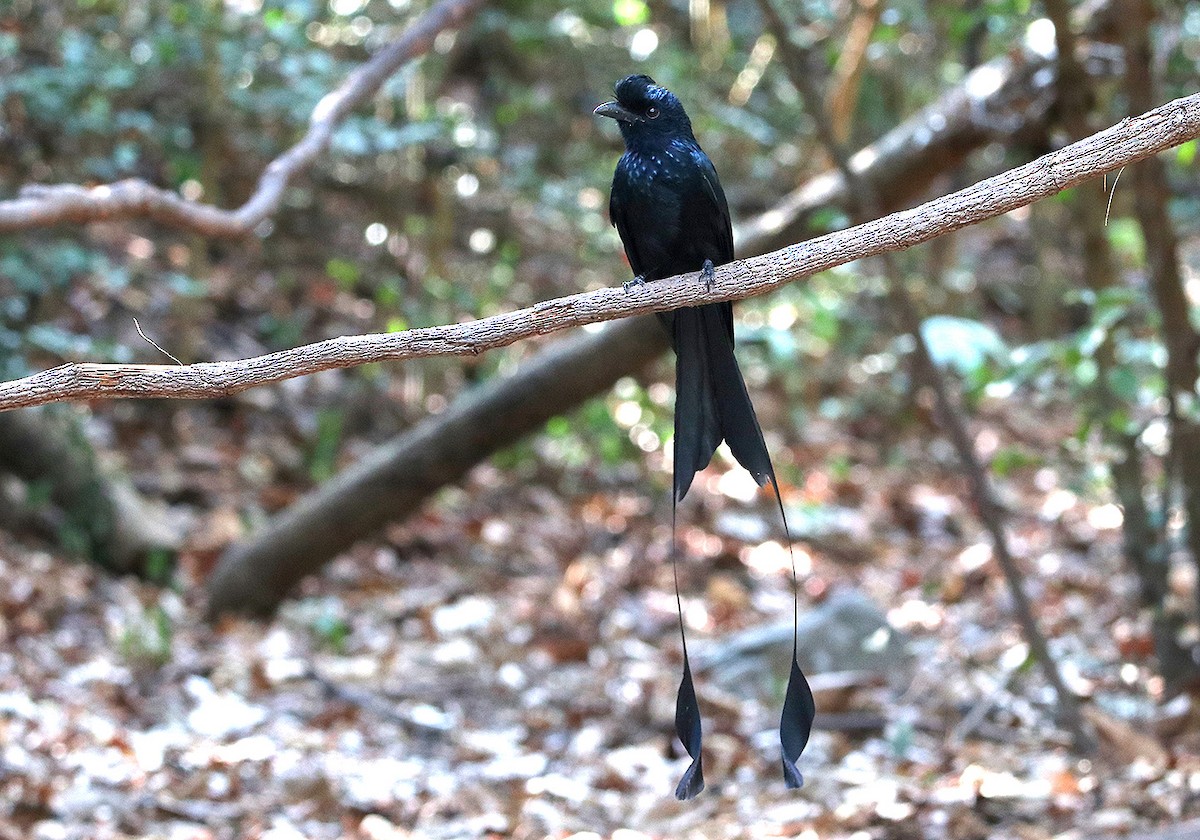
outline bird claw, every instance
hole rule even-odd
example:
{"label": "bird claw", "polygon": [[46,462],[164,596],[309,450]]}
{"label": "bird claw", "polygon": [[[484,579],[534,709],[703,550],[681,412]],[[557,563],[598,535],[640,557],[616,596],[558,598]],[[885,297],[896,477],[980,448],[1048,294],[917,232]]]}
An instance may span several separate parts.
{"label": "bird claw", "polygon": [[711,259],[706,259],[700,271],[700,278],[705,283],[707,291],[712,291],[715,283],[715,269]]}
{"label": "bird claw", "polygon": [[623,289],[626,294],[633,288],[643,286],[644,286],[646,282],[644,275],[637,275],[631,280],[625,281],[623,284]]}

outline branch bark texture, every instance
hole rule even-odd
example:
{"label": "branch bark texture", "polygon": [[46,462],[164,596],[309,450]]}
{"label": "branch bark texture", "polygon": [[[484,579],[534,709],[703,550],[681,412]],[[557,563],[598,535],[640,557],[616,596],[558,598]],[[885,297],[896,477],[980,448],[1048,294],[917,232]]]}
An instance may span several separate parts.
{"label": "branch bark texture", "polygon": [[202,398],[227,395],[272,382],[334,368],[438,355],[471,355],[570,327],[647,313],[761,295],[783,285],[854,260],[904,249],[935,237],[1008,212],[1200,136],[1200,94],[1192,94],[1130,119],[1029,163],[920,206],[718,269],[711,290],[695,275],[683,275],[624,291],[615,287],[546,301],[528,308],[466,323],[394,333],[341,337],[249,359],[178,366],[69,364],[0,385],[0,410],[67,400],[130,397]]}
{"label": "branch bark texture", "polygon": [[484,0],[442,0],[366,63],[352,72],[338,88],[322,98],[311,115],[309,127],[302,139],[266,167],[249,199],[240,208],[226,209],[185,199],[177,193],[136,178],[90,188],[75,184],[31,185],[24,188],[18,198],[0,202],[0,233],[34,229],[56,224],[144,218],[211,237],[237,237],[249,234],[260,222],[277,212],[287,186],[296,175],[312,167],[328,147],[334,131],[352,111],[373,96],[383,82],[407,62],[427,52],[440,32],[461,26],[483,5]]}

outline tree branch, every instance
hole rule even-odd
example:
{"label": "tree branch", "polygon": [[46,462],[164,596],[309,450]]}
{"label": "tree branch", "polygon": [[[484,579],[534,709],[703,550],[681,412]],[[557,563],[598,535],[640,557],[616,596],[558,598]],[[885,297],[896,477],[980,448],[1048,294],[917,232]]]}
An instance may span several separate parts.
{"label": "tree branch", "polygon": [[711,290],[694,275],[681,275],[629,290],[609,288],[551,300],[520,310],[466,323],[394,333],[341,337],[249,359],[178,366],[71,363],[0,385],[0,411],[66,400],[135,397],[203,398],[235,394],[248,388],[329,369],[436,355],[471,355],[570,327],[647,313],[761,295],[783,285],[857,259],[905,249],[951,231],[992,218],[1200,136],[1200,93],[1166,104],[1012,170],[913,208],[760,256],[720,267]]}
{"label": "tree branch", "polygon": [[[974,68],[961,82],[870,145],[857,151],[850,160],[853,171],[873,186],[884,208],[904,207],[921,195],[935,177],[951,171],[982,145],[999,141],[1011,144],[1025,138],[1041,139],[1054,98],[1055,64],[1049,57],[1031,50],[1019,50]],[[851,195],[842,173],[833,168],[791,191],[767,211],[734,227],[738,240],[754,242],[759,253],[780,248],[808,237],[811,212],[835,204],[845,207]],[[1099,72],[1108,71],[1108,64],[1098,63]]]}
{"label": "tree branch", "polygon": [[[26,482],[41,482],[47,485],[56,512],[41,510],[54,525],[49,537],[72,546],[89,559],[114,572],[147,575],[155,553],[179,548],[180,534],[159,508],[140,496],[133,486],[115,471],[105,469],[90,448],[76,412],[49,407],[40,411],[0,413],[0,475],[10,474]],[[23,505],[12,505],[5,513],[18,516]]]}
{"label": "tree branch", "polygon": [[337,89],[323,97],[311,113],[309,128],[300,141],[270,163],[260,177],[253,194],[242,206],[232,210],[187,200],[174,191],[164,189],[137,178],[94,187],[66,184],[25,186],[16,200],[0,201],[0,233],[31,229],[65,222],[84,223],[105,220],[145,218],[212,237],[237,237],[247,235],[262,221],[277,211],[288,183],[299,173],[309,169],[328,147],[334,131],[354,109],[370,98],[391,75],[407,62],[427,52],[440,32],[460,26],[483,4],[484,0],[442,0],[368,61],[352,72]]}

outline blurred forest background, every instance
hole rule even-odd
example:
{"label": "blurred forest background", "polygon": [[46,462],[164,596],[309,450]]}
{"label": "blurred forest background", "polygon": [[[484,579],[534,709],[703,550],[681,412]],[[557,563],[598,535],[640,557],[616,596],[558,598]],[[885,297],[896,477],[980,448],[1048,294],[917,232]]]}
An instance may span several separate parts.
{"label": "blurred forest background", "polygon": [[[680,656],[669,566],[672,361],[653,322],[633,321],[538,339],[469,359],[445,357],[332,371],[207,401],[106,401],[0,412],[0,835],[16,837],[510,837],[1181,838],[1200,834],[1200,406],[1196,401],[1200,264],[1200,184],[1194,141],[1146,163],[883,261],[857,262],[738,305],[739,354],[780,475],[801,574],[802,654],[820,710],[799,794],[782,790],[774,737],[790,642],[791,566],[772,500],[720,453],[680,510],[680,580],[698,667],[710,789],[690,804],[669,797],[685,761],[671,719]],[[329,146],[242,235],[218,235],[183,218],[34,219],[42,185],[143,180],[193,201],[234,209],[251,197],[263,169],[303,135],[319,102],[432,7],[423,0],[8,0],[0,6],[0,371],[6,381],[68,361],[171,363],[245,358],[325,338],[454,323],[629,279],[606,203],[621,140],[590,113],[622,75],[644,71],[679,94],[723,179],[743,256],[771,250],[968,185],[1198,88],[1200,5],[1146,0],[806,0],[584,0],[443,0],[460,15],[336,126]],[[823,135],[854,156],[852,189]]]}

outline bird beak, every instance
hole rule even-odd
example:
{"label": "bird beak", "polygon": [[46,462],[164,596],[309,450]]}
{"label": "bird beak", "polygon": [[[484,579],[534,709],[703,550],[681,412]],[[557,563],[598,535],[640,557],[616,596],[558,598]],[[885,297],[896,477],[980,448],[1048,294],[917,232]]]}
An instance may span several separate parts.
{"label": "bird beak", "polygon": [[594,109],[594,114],[597,115],[611,118],[620,122],[631,123],[639,121],[639,116],[622,106],[616,101],[610,101],[601,104]]}

